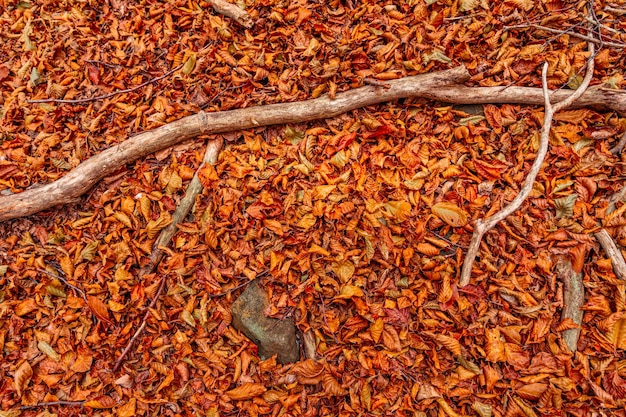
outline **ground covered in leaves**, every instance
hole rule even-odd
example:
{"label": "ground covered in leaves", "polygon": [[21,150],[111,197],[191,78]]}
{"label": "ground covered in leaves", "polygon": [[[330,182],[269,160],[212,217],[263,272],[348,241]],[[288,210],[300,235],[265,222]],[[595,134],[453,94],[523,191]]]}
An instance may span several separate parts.
{"label": "ground covered in leaves", "polygon": [[[535,156],[544,109],[520,105],[457,106],[410,99],[362,109],[310,124],[263,128],[224,134],[225,146],[215,166],[202,170],[204,189],[192,213],[181,226],[156,274],[138,276],[160,231],[168,222],[202,158],[206,136],[124,166],[81,198],[53,210],[0,224],[0,411],[0,416],[354,415],[447,416],[624,415],[626,388],[626,287],[591,234],[604,226],[623,250],[626,243],[624,203],[608,216],[606,199],[624,186],[624,157],[610,153],[626,128],[626,119],[615,113],[583,109],[563,111],[555,118],[548,157],[531,196],[518,211],[486,236],[469,285],[460,289],[456,283],[475,220],[489,216],[515,197]],[[0,12],[0,197],[58,179],[87,158],[134,135],[204,109],[209,112],[312,98],[394,78],[466,65],[476,86],[540,86],[540,65],[548,61],[550,88],[576,88],[588,56],[584,39],[538,30],[533,24],[586,34],[587,3],[556,1],[413,0],[402,2],[240,0],[256,24],[249,30],[216,13],[206,1],[71,0],[57,1],[3,1]],[[290,366],[259,358],[254,344],[231,327],[230,306],[246,282],[258,277],[271,296],[273,317],[294,317],[302,343],[301,361]],[[562,318],[563,286],[554,269],[558,257],[566,257],[583,276],[586,294],[577,352],[569,352],[561,332],[578,326]],[[593,84],[624,90],[625,49],[602,46],[598,53]],[[626,43],[625,4],[594,3],[605,41]],[[149,313],[146,328],[116,373],[112,368],[141,322],[163,276],[167,277],[165,289]],[[84,101],[31,103],[44,98]],[[174,69],[167,77],[133,89]],[[42,407],[37,403],[72,402]]]}

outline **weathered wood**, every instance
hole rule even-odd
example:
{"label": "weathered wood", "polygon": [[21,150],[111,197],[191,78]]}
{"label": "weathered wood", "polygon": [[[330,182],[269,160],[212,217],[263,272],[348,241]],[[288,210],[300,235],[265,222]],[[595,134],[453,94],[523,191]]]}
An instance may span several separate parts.
{"label": "weathered wood", "polygon": [[[449,70],[386,81],[380,86],[367,86],[337,94],[335,99],[324,97],[299,102],[275,104],[213,113],[201,112],[135,136],[88,159],[57,181],[13,195],[0,197],[0,221],[27,216],[70,201],[86,192],[102,179],[116,171],[119,167],[150,154],[167,148],[202,134],[214,134],[262,126],[305,122],[333,117],[361,107],[405,98],[418,97],[460,104],[475,103],[498,103],[543,104],[541,89],[518,87],[466,87],[461,84],[471,77],[464,67],[460,66]],[[597,87],[590,89],[576,102],[576,106],[594,106],[626,113],[626,95]],[[560,101],[572,94],[568,91],[558,91],[551,94],[551,100]]]}

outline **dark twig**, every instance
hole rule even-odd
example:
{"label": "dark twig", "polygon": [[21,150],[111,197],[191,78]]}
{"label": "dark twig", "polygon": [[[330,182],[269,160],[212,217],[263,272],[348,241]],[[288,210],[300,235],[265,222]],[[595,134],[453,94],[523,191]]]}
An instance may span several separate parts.
{"label": "dark twig", "polygon": [[146,326],[147,321],[150,314],[150,310],[155,306],[158,299],[165,286],[166,278],[167,277],[163,276],[159,285],[159,287],[150,304],[146,309],[141,326],[137,330],[128,343],[126,347],[116,361],[113,368],[113,372],[116,372],[124,359],[132,347],[134,343],[137,339],[143,332]]}
{"label": "dark twig", "polygon": [[78,406],[82,407],[85,401],[54,401],[50,402],[43,402],[32,405],[27,405],[19,407],[22,410],[38,408],[42,408],[52,406],[57,406],[62,405],[67,406],[78,407]]}
{"label": "dark twig", "polygon": [[160,76],[149,80],[143,83],[133,87],[127,89],[121,90],[116,91],[99,96],[92,97],[88,98],[78,99],[52,99],[26,100],[27,103],[48,103],[53,102],[53,103],[76,104],[102,100],[121,94],[132,92],[141,88],[145,86],[159,81],[165,78],[182,67],[185,64],[179,64],[179,65]]}
{"label": "dark twig", "polygon": [[519,24],[521,25],[505,26],[504,30],[532,28],[558,34],[565,34],[582,39],[595,44],[599,45],[608,46],[616,48],[626,48],[626,44],[609,41],[601,41],[592,37],[568,30],[562,30],[535,24]]}
{"label": "dark twig", "polygon": [[43,269],[36,268],[35,270],[42,273],[46,274],[52,277],[57,279],[69,287],[81,294],[82,298],[86,301],[87,301],[86,295],[84,291],[77,287],[71,284],[63,277],[59,275],[50,272]]}

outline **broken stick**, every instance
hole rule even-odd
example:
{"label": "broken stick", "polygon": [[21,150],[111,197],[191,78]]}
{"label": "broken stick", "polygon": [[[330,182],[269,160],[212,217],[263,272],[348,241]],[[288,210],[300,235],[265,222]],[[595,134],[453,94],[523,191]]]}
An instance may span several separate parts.
{"label": "broken stick", "polygon": [[[202,163],[192,178],[184,196],[175,211],[172,217],[172,222],[165,228],[161,232],[158,238],[154,244],[150,262],[142,268],[139,274],[140,280],[144,276],[153,272],[158,266],[166,253],[162,248],[167,247],[177,230],[179,223],[184,220],[190,211],[203,188],[197,172],[207,164],[216,165],[219,154],[223,144],[222,140],[210,140],[207,145]],[[155,306],[157,301],[165,286],[166,276],[160,278],[158,289],[146,311],[141,324],[129,341],[124,349],[114,364],[113,371],[116,372],[119,368],[135,342],[145,329],[150,310]]]}
{"label": "broken stick", "polygon": [[254,24],[254,23],[250,15],[245,11],[236,5],[228,2],[224,0],[209,0],[209,2],[216,12],[223,15],[231,18],[242,26],[246,28],[251,28]]}

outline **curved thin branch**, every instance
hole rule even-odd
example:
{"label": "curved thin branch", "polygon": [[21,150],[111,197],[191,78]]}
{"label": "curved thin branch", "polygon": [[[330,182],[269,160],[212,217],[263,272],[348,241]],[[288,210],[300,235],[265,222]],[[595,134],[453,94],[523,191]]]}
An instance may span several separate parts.
{"label": "curved thin branch", "polygon": [[595,45],[590,42],[588,46],[591,57],[587,65],[587,71],[582,83],[576,91],[564,100],[553,105],[551,104],[547,82],[548,63],[544,64],[542,71],[542,85],[545,109],[544,122],[541,132],[539,149],[535,160],[519,193],[507,206],[491,217],[485,220],[477,220],[469,247],[463,265],[459,285],[461,287],[468,285],[470,281],[472,269],[483,235],[494,227],[498,223],[517,210],[530,194],[535,180],[540,170],[548,150],[550,130],[554,113],[567,107],[580,98],[588,87],[593,76]]}

